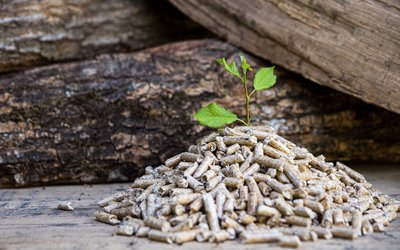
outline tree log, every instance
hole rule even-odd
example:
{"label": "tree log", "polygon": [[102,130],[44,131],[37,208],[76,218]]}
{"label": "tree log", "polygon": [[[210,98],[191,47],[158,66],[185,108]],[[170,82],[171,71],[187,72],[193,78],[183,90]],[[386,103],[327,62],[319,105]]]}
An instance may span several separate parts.
{"label": "tree log", "polygon": [[[226,73],[213,59],[224,56],[231,59],[240,50],[228,44],[212,40],[197,40],[166,45],[134,53],[103,55],[91,60],[42,67],[22,72],[0,76],[0,186],[27,185],[65,183],[90,183],[129,180],[142,173],[144,166],[157,164],[169,157],[184,150],[200,136],[210,131],[197,124],[190,115],[202,106],[214,101],[240,114],[244,114],[242,87],[238,81]],[[400,161],[400,116],[390,112],[362,102],[354,98],[311,83],[298,76],[283,69],[277,68],[278,82],[274,88],[259,93],[250,105],[254,115],[254,124],[270,123],[277,128],[280,134],[308,148],[315,154],[324,154],[327,158],[345,160],[384,160],[394,162]],[[247,55],[255,69],[268,63]]]}
{"label": "tree log", "polygon": [[178,8],[193,19],[228,41],[272,62],[298,73],[322,85],[330,87],[400,114],[400,2],[385,0],[381,1],[367,0],[333,0],[329,1],[321,0],[282,1],[278,0],[222,0],[218,1],[208,0],[170,0]]}
{"label": "tree log", "polygon": [[21,0],[17,1],[9,0],[2,0],[0,6],[0,72],[3,72],[30,67],[53,62],[86,58],[91,58],[99,54],[107,52],[116,52],[137,50],[177,40],[203,37],[206,33],[205,29],[182,14],[169,3],[162,0],[83,0],[76,1],[70,0]]}

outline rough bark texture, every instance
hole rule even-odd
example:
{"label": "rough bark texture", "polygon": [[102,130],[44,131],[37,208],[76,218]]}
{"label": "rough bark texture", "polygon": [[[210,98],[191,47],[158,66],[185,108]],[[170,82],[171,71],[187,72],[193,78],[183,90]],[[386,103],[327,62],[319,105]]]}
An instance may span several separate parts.
{"label": "rough bark texture", "polygon": [[239,46],[259,56],[298,73],[322,85],[327,86],[398,113],[400,112],[400,2],[389,0],[378,1],[370,0],[308,0],[292,1],[270,0],[222,0],[218,1],[210,0],[170,0],[177,7],[194,20],[203,25],[218,35]]}
{"label": "rough bark texture", "polygon": [[[52,183],[104,182],[126,180],[139,174],[147,164],[157,164],[168,157],[180,152],[208,130],[198,125],[190,116],[201,106],[213,101],[244,115],[241,84],[225,72],[213,59],[224,56],[230,58],[239,50],[228,44],[212,40],[198,40],[167,45],[129,54],[104,55],[92,60],[48,66],[0,77],[0,186],[29,185]],[[308,148],[315,154],[323,153],[327,158],[345,160],[373,160],[400,161],[400,116],[365,103],[354,98],[311,83],[283,69],[277,69],[278,83],[273,89],[257,93],[257,99],[250,105],[255,116],[254,124],[268,122],[274,125],[284,136]],[[249,56],[251,64],[256,68],[266,63]]]}
{"label": "rough bark texture", "polygon": [[110,52],[130,51],[150,47],[168,42],[191,38],[200,38],[206,33],[204,28],[187,18],[167,2],[160,0],[81,0],[77,1],[71,0],[0,0],[0,72],[19,69],[57,61],[90,58],[101,53]]}

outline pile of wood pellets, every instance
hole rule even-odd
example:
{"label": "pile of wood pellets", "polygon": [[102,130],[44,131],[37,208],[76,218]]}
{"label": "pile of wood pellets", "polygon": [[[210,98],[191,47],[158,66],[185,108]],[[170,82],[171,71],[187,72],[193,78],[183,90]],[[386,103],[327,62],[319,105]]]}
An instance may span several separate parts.
{"label": "pile of wood pellets", "polygon": [[245,126],[238,126],[234,128],[224,128],[199,140],[198,144],[190,146],[188,151],[167,159],[164,164],[155,168],[147,167],[144,175],[134,181],[130,188],[99,201],[102,211],[95,212],[96,220],[113,225],[119,225],[117,235],[144,237],[157,241],[180,244],[191,241],[206,242],[221,242],[238,239],[242,243],[274,243],[284,247],[299,247],[302,241],[337,238],[352,239],[375,232],[381,232],[396,217],[399,207],[397,201],[373,188],[362,175],[341,163],[326,162],[323,155],[315,156],[303,148],[277,135],[272,127],[266,126],[249,127]]}

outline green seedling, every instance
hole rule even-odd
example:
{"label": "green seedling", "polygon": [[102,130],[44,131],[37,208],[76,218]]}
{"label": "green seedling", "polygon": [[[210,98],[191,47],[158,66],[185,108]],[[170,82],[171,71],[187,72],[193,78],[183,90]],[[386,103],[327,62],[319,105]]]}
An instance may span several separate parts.
{"label": "green seedling", "polygon": [[199,121],[201,125],[207,126],[213,128],[219,128],[237,121],[249,126],[251,120],[250,111],[250,98],[255,92],[271,88],[276,82],[276,77],[274,74],[274,67],[261,67],[256,73],[253,80],[253,89],[249,94],[248,84],[249,80],[247,76],[248,71],[252,71],[251,65],[247,63],[246,59],[243,55],[239,55],[241,64],[242,72],[239,71],[234,61],[229,64],[224,57],[216,60],[219,64],[223,65],[226,71],[241,80],[243,86],[246,111],[246,115],[245,120],[239,118],[236,114],[229,111],[215,103],[211,103],[205,107],[202,108],[193,116]]}

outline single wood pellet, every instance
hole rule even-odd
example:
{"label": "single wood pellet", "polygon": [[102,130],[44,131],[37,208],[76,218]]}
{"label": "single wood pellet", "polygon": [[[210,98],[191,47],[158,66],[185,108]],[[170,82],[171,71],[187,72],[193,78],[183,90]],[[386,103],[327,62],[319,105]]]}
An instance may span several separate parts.
{"label": "single wood pellet", "polygon": [[61,210],[69,211],[73,211],[74,209],[71,202],[60,202],[57,206],[58,209]]}
{"label": "single wood pellet", "polygon": [[[236,239],[243,243],[262,243],[273,244],[285,247],[299,247],[302,241],[328,240],[333,237],[353,240],[360,236],[383,231],[396,216],[399,208],[397,201],[379,192],[360,174],[340,162],[334,164],[326,161],[323,155],[315,156],[306,150],[277,135],[272,127],[266,126],[242,126],[221,129],[199,140],[199,144],[191,146],[188,151],[169,158],[159,167],[146,167],[145,175],[136,179],[127,191],[117,193],[98,202],[103,211],[96,212],[95,216],[98,221],[113,225],[121,224],[117,231],[117,235],[144,237],[161,242],[181,244],[192,241],[205,242],[222,242]],[[67,203],[58,205],[59,209],[70,210]]]}

